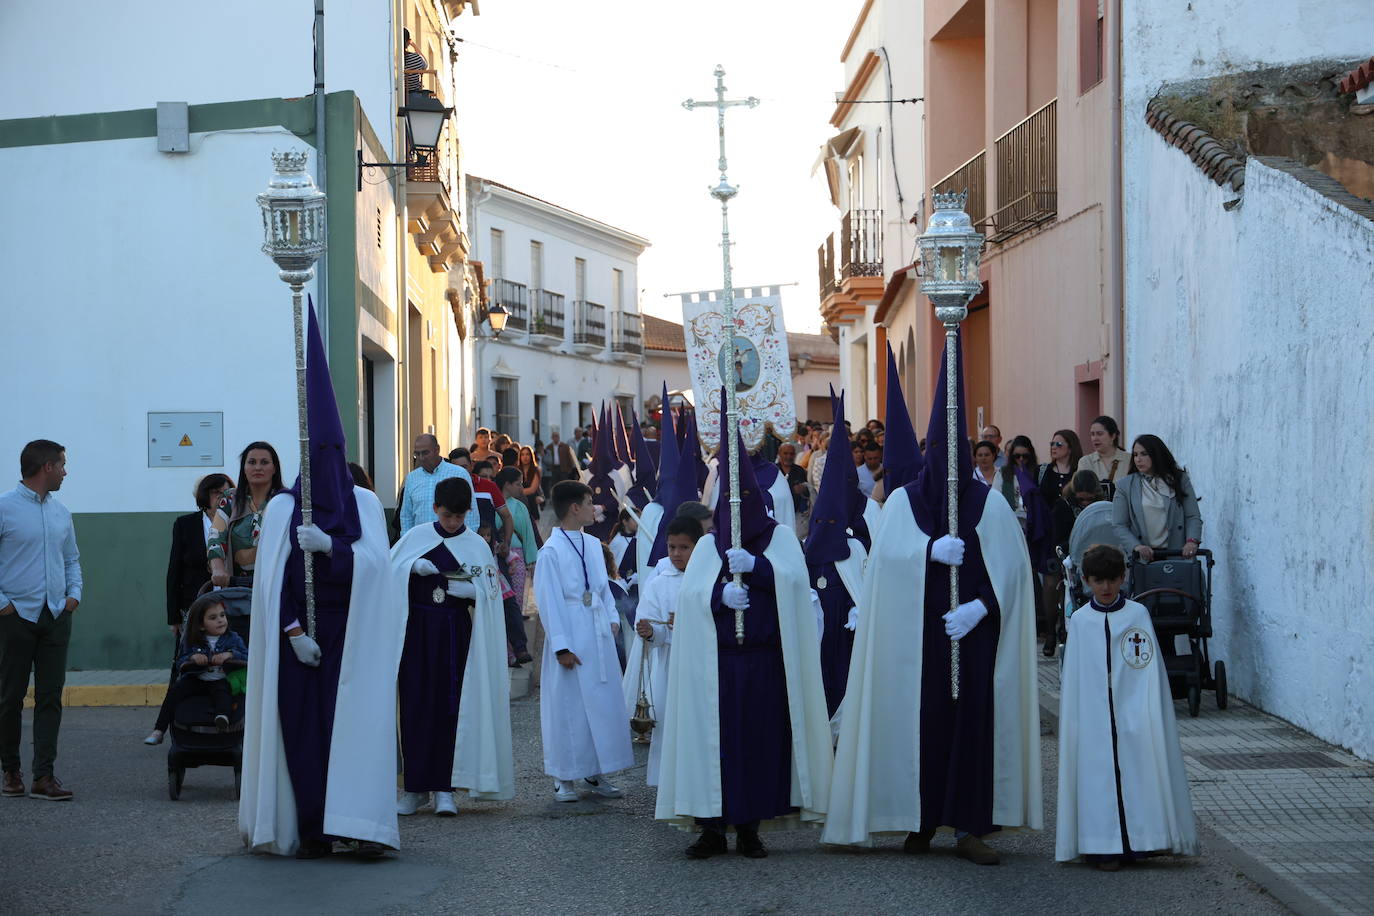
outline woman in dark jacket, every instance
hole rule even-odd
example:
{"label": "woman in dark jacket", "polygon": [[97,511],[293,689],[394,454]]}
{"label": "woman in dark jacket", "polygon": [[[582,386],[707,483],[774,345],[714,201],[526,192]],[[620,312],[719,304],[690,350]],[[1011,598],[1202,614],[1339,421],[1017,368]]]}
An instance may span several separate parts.
{"label": "woman in dark jacket", "polygon": [[[233,486],[230,478],[221,472],[204,476],[197,484],[195,494],[197,511],[178,517],[173,523],[170,554],[166,580],[166,620],[174,639],[179,643],[184,614],[196,598],[200,590],[210,579],[207,548],[222,495]],[[145,739],[145,743],[155,745],[161,743],[172,712],[165,703],[153,730]]]}

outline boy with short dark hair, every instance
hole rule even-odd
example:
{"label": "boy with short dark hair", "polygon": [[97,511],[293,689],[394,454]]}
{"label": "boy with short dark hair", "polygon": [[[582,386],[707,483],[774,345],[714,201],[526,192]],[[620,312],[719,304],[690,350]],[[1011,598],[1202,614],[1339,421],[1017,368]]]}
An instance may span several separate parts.
{"label": "boy with short dark hair", "polygon": [[1198,843],[1167,675],[1147,608],[1120,594],[1126,573],[1125,557],[1117,547],[1097,544],[1085,551],[1080,569],[1094,597],[1071,616],[1062,674],[1056,861],[1071,861],[1082,855],[1106,872],[1149,852],[1197,855]]}
{"label": "boy with short dark hair", "polygon": [[579,787],[605,797],[621,797],[624,793],[606,778],[606,774],[630,768],[634,762],[620,686],[620,671],[615,642],[617,616],[599,541],[581,530],[596,518],[591,489],[578,481],[561,481],[552,489],[552,502],[558,524],[539,552],[535,580],[535,599],[545,634],[541,679],[541,721],[546,773],[553,778],[556,801],[577,802]]}

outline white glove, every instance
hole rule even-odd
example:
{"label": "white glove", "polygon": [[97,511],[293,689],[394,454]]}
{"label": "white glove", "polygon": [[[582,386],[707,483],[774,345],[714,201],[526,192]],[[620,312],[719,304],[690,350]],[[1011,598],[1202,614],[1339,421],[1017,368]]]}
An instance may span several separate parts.
{"label": "white glove", "polygon": [[989,613],[980,598],[968,602],[960,604],[956,609],[943,615],[946,633],[951,639],[956,640],[962,639]]}
{"label": "white glove", "polygon": [[319,645],[309,636],[303,633],[296,636],[289,637],[291,648],[300,662],[305,665],[313,667],[319,666],[322,655]]}
{"label": "white glove", "polygon": [[421,557],[412,564],[411,570],[412,574],[420,576],[431,576],[439,574],[437,566],[431,561],[423,557]]}
{"label": "white glove", "polygon": [[308,526],[304,525],[298,526],[296,530],[298,542],[303,550],[311,552],[329,554],[332,550],[332,539],[318,527],[312,524]]}
{"label": "white glove", "polygon": [[749,606],[748,589],[731,581],[724,586],[722,594],[722,603],[733,610],[746,610]]}
{"label": "white glove", "polygon": [[857,606],[856,606],[849,609],[847,621],[844,628],[851,631],[856,631],[857,624],[859,619],[859,612]]}
{"label": "white glove", "polygon": [[961,566],[965,549],[964,540],[948,535],[944,535],[935,541],[931,548],[931,558],[937,562],[950,566]]}
{"label": "white glove", "polygon": [[730,574],[747,574],[754,570],[756,563],[756,558],[747,551],[739,548],[728,548],[726,554]]}
{"label": "white glove", "polygon": [[473,600],[477,597],[477,590],[475,585],[472,581],[454,580],[450,580],[447,585],[446,592],[455,598]]}

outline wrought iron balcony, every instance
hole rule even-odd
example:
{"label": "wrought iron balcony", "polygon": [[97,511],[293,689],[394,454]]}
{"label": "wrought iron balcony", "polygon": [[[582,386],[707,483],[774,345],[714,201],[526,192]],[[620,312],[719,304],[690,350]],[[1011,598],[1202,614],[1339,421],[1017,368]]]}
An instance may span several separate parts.
{"label": "wrought iron balcony", "polygon": [[524,332],[529,324],[529,306],[528,291],[525,285],[504,279],[493,279],[490,298],[493,304],[500,304],[508,313],[506,328]]}
{"label": "wrought iron balcony", "polygon": [[612,342],[612,351],[616,353],[640,355],[643,351],[642,332],[642,316],[636,313],[622,311],[614,313],[614,318]]}
{"label": "wrought iron balcony", "polygon": [[835,293],[837,284],[834,244],[834,234],[830,233],[822,245],[818,247],[819,292],[822,303]]}
{"label": "wrought iron balcony", "polygon": [[840,250],[840,274],[842,278],[865,276],[883,276],[882,231],[882,210],[862,209],[848,211],[841,219]]}
{"label": "wrought iron balcony", "polygon": [[982,224],[987,220],[986,175],[986,150],[979,152],[931,187],[933,194],[955,193],[962,191],[967,193],[965,210],[976,230],[983,231]]}
{"label": "wrought iron balcony", "polygon": [[1054,219],[1057,214],[1057,99],[1050,102],[998,138],[995,145],[997,196],[998,209],[992,216],[993,229],[989,241],[1000,242]]}
{"label": "wrought iron balcony", "polygon": [[606,343],[606,331],[605,306],[585,300],[576,300],[574,304],[574,317],[573,344],[580,350],[591,352],[604,348]]}
{"label": "wrought iron balcony", "polygon": [[532,341],[547,346],[555,346],[563,341],[565,326],[565,299],[563,295],[540,289],[530,290],[531,310],[531,321],[530,332]]}

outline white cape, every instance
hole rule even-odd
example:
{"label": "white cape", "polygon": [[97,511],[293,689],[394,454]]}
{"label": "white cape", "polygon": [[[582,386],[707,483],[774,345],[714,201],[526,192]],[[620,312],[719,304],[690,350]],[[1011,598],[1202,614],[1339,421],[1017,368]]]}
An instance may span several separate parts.
{"label": "white cape", "polygon": [[[1114,707],[1118,742],[1115,763],[1120,766],[1121,792],[1129,841],[1134,852],[1167,850],[1181,855],[1197,855],[1199,845],[1168,680],[1148,611],[1137,602],[1127,601],[1121,610],[1105,614],[1085,605],[1070,618],[1068,642],[1061,677],[1059,776],[1056,835],[1056,861],[1070,861],[1084,854],[1120,854],[1122,848],[1111,731],[1111,714]],[[1107,658],[1110,654],[1112,709],[1108,704]],[[1112,640],[1108,646],[1104,623],[1110,626]]]}
{"label": "white cape", "polygon": [[664,507],[655,500],[646,505],[639,516],[635,541],[637,582],[641,596],[650,580],[655,575],[654,568],[649,562],[649,557],[660,526],[664,523]]}
{"label": "white cape", "polygon": [[411,528],[391,550],[390,597],[394,613],[407,617],[409,580],[413,563],[442,542],[457,561],[467,567],[485,569],[481,580],[473,580],[478,589],[472,617],[472,633],[463,674],[451,785],[468,791],[470,797],[485,800],[509,799],[515,795],[509,698],[510,678],[506,662],[506,640],[504,614],[496,563],[486,542],[470,528],[451,538],[441,538],[432,523]]}
{"label": "white cape", "polygon": [[673,631],[667,625],[668,616],[676,611],[682,574],[673,567],[670,558],[664,557],[655,567],[654,586],[641,589],[636,621],[645,620],[654,625],[654,637],[647,641],[632,630],[626,668],[622,680],[622,689],[628,718],[633,718],[642,686],[656,724],[651,733],[646,782],[649,786],[657,786],[662,750],[662,725],[667,704],[667,684]]}
{"label": "white cape", "polygon": [[[723,808],[720,757],[717,633],[710,605],[712,591],[723,567],[713,538],[707,535],[698,542],[683,578],[673,635],[673,663],[669,666],[667,715],[662,727],[663,748],[655,817],[694,830],[694,818],[720,817]],[[768,822],[769,826],[822,821],[826,814],[833,760],[827,710],[819,661],[819,645],[805,561],[798,539],[782,530],[774,534],[764,555],[772,565],[778,588],[779,631],[783,649],[792,740],[791,803],[799,809],[797,813]]]}
{"label": "white cape", "polygon": [[[872,547],[860,602],[861,611],[844,701],[824,843],[869,846],[874,835],[912,832],[921,829],[919,724],[923,623],[921,601],[925,588],[927,537],[915,523],[905,487],[887,499]],[[1022,531],[1004,498],[992,491],[976,529],[1002,617],[994,673],[994,753],[992,822],[1006,828],[1042,828],[1041,763],[1034,632],[1034,607],[1028,553]]]}
{"label": "white cape", "polygon": [[[353,546],[353,577],[329,758],[323,830],[326,834],[370,841],[399,849],[395,792],[397,672],[404,639],[406,616],[393,614],[387,594],[387,540],[383,510],[374,493],[354,487],[361,525],[361,537]],[[239,815],[240,835],[252,851],[291,856],[299,844],[294,793],[286,765],[278,708],[279,649],[281,645],[280,596],[290,546],[289,523],[296,504],[290,492],[273,497],[263,516],[251,610],[254,623],[251,632]]]}

